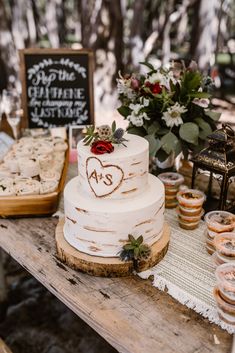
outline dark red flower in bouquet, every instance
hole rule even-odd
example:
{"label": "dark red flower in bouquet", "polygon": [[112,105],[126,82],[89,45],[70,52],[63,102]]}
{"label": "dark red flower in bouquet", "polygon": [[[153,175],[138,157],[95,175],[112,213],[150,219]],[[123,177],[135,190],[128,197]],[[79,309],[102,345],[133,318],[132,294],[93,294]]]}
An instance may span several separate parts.
{"label": "dark red flower in bouquet", "polygon": [[151,88],[150,88],[152,92],[152,93],[157,94],[161,93],[162,92],[162,88],[159,83],[154,83],[156,84],[152,84]]}
{"label": "dark red flower in bouquet", "polygon": [[151,84],[148,80],[146,83],[145,81],[145,86],[149,88],[153,94],[158,94],[162,92],[162,88],[160,84],[157,82],[153,84]]}
{"label": "dark red flower in bouquet", "polygon": [[145,84],[145,86],[150,88],[152,85],[149,81],[146,81]]}
{"label": "dark red flower in bouquet", "polygon": [[107,141],[99,140],[94,142],[93,142],[91,146],[91,152],[95,154],[99,154],[110,153],[114,151],[114,147],[111,142]]}

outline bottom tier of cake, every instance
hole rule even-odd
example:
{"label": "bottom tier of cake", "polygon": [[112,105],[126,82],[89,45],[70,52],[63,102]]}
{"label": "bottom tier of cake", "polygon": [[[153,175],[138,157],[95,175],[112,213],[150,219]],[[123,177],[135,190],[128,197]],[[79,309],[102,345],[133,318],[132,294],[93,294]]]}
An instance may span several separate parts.
{"label": "bottom tier of cake", "polygon": [[162,235],[164,223],[164,187],[161,181],[150,173],[148,180],[149,185],[145,192],[129,200],[114,200],[101,198],[93,199],[89,198],[78,190],[78,177],[72,179],[66,186],[64,192],[65,221],[64,230],[64,236],[68,243],[78,250],[90,255],[105,257],[118,257],[123,245],[128,241],[128,234],[132,234],[135,238],[142,235],[145,243],[150,246],[160,239]]}

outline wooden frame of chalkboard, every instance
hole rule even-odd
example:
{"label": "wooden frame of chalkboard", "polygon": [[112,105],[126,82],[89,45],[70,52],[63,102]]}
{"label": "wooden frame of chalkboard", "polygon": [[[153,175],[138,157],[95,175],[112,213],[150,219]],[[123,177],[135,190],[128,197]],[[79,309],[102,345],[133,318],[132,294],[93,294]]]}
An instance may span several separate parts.
{"label": "wooden frame of chalkboard", "polygon": [[47,128],[60,126],[81,125],[85,125],[94,124],[94,98],[93,85],[94,55],[91,49],[79,49],[79,50],[63,48],[57,49],[51,49],[31,48],[18,51],[20,54],[20,65],[22,88],[22,105],[24,113],[22,124],[22,128]]}

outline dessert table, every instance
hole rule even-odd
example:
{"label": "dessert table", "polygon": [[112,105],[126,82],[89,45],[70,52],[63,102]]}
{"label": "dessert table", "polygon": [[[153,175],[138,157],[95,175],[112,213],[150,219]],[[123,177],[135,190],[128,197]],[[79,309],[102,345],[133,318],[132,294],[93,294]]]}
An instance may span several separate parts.
{"label": "dessert table", "polygon": [[192,310],[180,304],[166,293],[161,292],[151,285],[151,280],[143,280],[136,276],[121,278],[103,278],[90,276],[69,268],[57,259],[55,245],[55,229],[59,219],[53,217],[45,217],[41,218],[0,219],[0,247],[11,256],[75,313],[110,343],[120,353],[154,353],[158,352],[165,353],[214,352],[229,352],[232,341],[232,336],[222,329],[206,320]]}

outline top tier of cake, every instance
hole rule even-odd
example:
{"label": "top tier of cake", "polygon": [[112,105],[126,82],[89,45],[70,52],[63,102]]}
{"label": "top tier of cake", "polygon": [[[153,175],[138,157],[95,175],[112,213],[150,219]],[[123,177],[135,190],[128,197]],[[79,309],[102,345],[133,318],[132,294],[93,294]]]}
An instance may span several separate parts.
{"label": "top tier of cake", "polygon": [[131,198],[145,191],[147,187],[148,179],[149,149],[148,141],[143,138],[136,135],[126,134],[125,138],[129,141],[125,142],[126,146],[120,145],[114,145],[114,150],[111,154],[106,153],[101,155],[96,155],[90,152],[90,146],[85,146],[82,140],[78,144],[78,163],[79,189],[89,197],[119,199]]}

